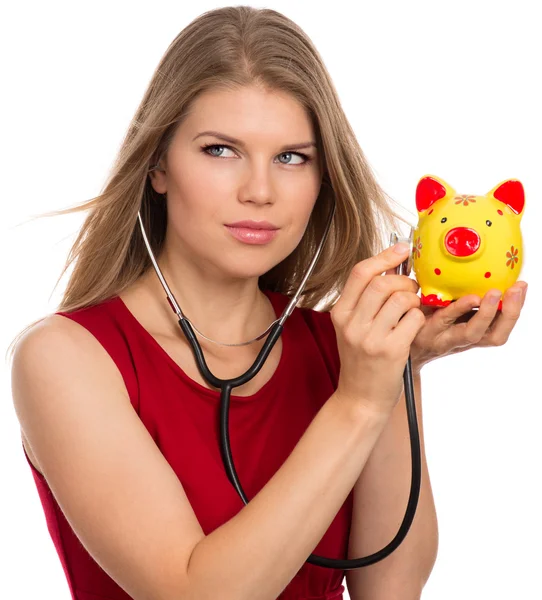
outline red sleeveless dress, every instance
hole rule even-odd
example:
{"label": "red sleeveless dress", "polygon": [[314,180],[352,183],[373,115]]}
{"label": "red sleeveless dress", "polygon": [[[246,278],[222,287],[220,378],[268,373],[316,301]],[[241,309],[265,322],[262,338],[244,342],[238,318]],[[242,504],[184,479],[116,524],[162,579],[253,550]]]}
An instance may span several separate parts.
{"label": "red sleeveless dress", "polygon": [[[112,358],[122,375],[134,409],[179,479],[203,530],[206,535],[236,515],[245,505],[227,478],[220,455],[218,420],[220,394],[191,380],[134,316],[118,295],[101,303],[69,313],[57,313],[78,322],[93,334]],[[230,415],[230,443],[239,479],[250,501],[286,460],[321,407],[336,389],[340,365],[335,333],[330,314],[296,307],[285,323],[282,335],[282,353],[278,367],[269,381],[255,395],[243,397],[231,394]],[[65,518],[44,477],[32,466],[26,453],[44,512],[48,529],[62,563],[73,600],[130,600],[128,594],[103,571],[81,544]],[[279,600],[343,600],[345,571],[325,568],[305,563],[279,596]],[[352,511],[353,490],[312,553],[331,558],[346,558]],[[266,291],[278,318],[289,301],[289,297],[276,292]]]}

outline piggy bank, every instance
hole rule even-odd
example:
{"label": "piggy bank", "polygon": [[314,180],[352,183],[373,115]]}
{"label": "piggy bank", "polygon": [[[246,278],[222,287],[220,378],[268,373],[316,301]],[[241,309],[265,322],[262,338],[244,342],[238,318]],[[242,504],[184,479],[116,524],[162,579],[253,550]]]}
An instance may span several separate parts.
{"label": "piggy bank", "polygon": [[[442,307],[465,295],[474,294],[483,297],[489,289],[500,289],[502,294],[518,280],[522,264],[522,239],[520,226],[525,204],[524,190],[520,181],[513,179],[502,181],[484,196],[459,194],[445,181],[433,175],[426,175],[419,180],[416,191],[416,204],[419,220],[412,239],[412,267],[421,290],[421,304]],[[502,296],[498,308],[502,308]]]}

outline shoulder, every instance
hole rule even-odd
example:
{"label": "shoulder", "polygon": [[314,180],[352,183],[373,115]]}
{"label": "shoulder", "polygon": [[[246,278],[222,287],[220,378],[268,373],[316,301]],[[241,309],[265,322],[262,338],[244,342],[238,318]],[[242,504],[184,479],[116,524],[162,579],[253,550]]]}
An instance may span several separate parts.
{"label": "shoulder", "polygon": [[45,318],[25,333],[18,342],[13,355],[13,377],[32,376],[31,372],[37,362],[44,362],[55,368],[57,364],[68,369],[68,365],[73,365],[71,370],[79,372],[84,366],[77,363],[86,362],[90,370],[97,368],[98,372],[112,384],[121,386],[123,394],[127,393],[135,409],[139,411],[139,397],[138,378],[134,361],[134,346],[123,314],[114,296],[101,302],[68,312],[60,311]]}
{"label": "shoulder", "polygon": [[65,317],[56,313],[47,316],[29,330],[22,336],[17,345],[15,356],[25,355],[29,353],[36,354],[62,353],[67,347],[71,350],[75,350],[80,347],[80,344],[87,345],[91,337],[88,331],[74,320]]}
{"label": "shoulder", "polygon": [[45,371],[62,372],[64,378],[76,377],[80,370],[80,366],[84,363],[94,371],[102,373],[104,377],[109,377],[122,383],[122,377],[104,348],[92,333],[76,321],[57,314],[47,316],[24,334],[19,341],[13,354],[12,371],[12,384],[19,385],[29,378],[34,379],[47,376]]}
{"label": "shoulder", "polygon": [[89,319],[96,319],[98,312],[102,314],[101,305],[96,305],[78,309],[69,313],[61,311],[47,316],[27,331],[20,339],[16,349],[20,353],[39,353],[59,355],[65,352],[75,352],[87,354],[89,350],[95,352],[98,348],[95,337],[86,325]]}
{"label": "shoulder", "polygon": [[46,317],[27,331],[21,338],[14,350],[11,371],[11,383],[13,404],[20,424],[23,443],[31,461],[37,470],[41,472],[38,462],[32,453],[25,434],[35,431],[45,419],[44,415],[60,410],[64,402],[68,401],[73,405],[77,404],[77,397],[91,392],[93,386],[101,390],[106,389],[129,402],[129,396],[121,374],[108,354],[93,335],[76,321],[54,314]]}
{"label": "shoulder", "polygon": [[28,429],[28,413],[32,411],[34,415],[40,411],[32,403],[36,395],[31,393],[33,387],[32,382],[38,383],[38,388],[43,392],[47,385],[47,373],[59,373],[63,376],[74,376],[73,370],[69,368],[69,360],[73,360],[83,351],[86,355],[85,360],[92,359],[92,344],[88,344],[89,339],[83,327],[75,322],[54,314],[47,316],[25,332],[16,345],[13,357],[11,373],[12,395],[15,410],[21,425],[21,436],[24,448],[31,463],[39,473],[44,473],[32,451],[25,434],[25,428]]}

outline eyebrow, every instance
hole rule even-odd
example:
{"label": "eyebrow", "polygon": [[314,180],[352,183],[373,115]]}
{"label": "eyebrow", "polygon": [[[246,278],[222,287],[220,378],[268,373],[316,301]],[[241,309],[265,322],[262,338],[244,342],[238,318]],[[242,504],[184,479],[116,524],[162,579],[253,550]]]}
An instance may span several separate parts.
{"label": "eyebrow", "polygon": [[[230,143],[245,147],[245,144],[240,140],[216,131],[205,131],[198,134],[194,137],[192,141],[194,141],[198,138],[205,135],[209,135],[225,141]],[[312,141],[308,142],[287,145],[283,146],[282,150],[290,150],[306,148],[311,147],[317,147],[316,143]]]}

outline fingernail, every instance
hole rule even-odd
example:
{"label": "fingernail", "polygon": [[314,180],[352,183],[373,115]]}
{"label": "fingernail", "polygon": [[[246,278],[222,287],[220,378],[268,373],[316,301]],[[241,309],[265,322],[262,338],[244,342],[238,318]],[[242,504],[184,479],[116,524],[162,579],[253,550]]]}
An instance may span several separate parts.
{"label": "fingernail", "polygon": [[515,301],[519,301],[521,298],[523,294],[522,290],[519,289],[515,289],[511,294],[512,299]]}
{"label": "fingernail", "polygon": [[489,303],[493,305],[498,304],[501,298],[501,294],[499,293],[500,294],[494,293],[496,294],[490,294],[488,299]]}
{"label": "fingernail", "polygon": [[410,250],[410,246],[407,243],[403,242],[399,242],[394,245],[394,252],[395,252],[399,254],[404,254],[408,251]]}

